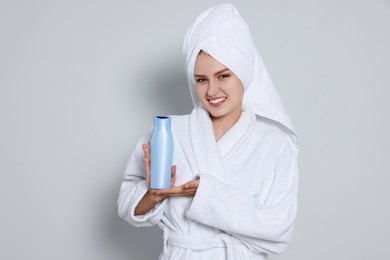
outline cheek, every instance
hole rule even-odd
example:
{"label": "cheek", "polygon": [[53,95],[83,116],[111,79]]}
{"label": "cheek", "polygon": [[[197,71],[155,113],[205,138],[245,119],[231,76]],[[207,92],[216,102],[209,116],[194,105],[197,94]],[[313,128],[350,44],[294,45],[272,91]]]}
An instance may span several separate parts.
{"label": "cheek", "polygon": [[235,88],[237,95],[238,95],[242,97],[244,93],[244,87],[240,80],[238,78],[236,84],[236,90]]}
{"label": "cheek", "polygon": [[239,94],[241,98],[242,99],[244,92],[244,87],[242,86],[241,85],[238,91]]}
{"label": "cheek", "polygon": [[242,97],[244,92],[244,89],[240,81],[234,81],[236,82],[232,82],[232,84],[230,84],[229,88],[229,92],[235,96],[240,97]]}

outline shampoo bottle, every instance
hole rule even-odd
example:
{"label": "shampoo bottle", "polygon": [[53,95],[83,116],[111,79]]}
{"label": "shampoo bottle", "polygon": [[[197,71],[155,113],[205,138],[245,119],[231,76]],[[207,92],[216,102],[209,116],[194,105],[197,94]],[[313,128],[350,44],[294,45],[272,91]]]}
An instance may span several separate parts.
{"label": "shampoo bottle", "polygon": [[171,131],[171,118],[164,116],[154,116],[154,127],[152,136],[150,142],[150,185],[150,189],[165,189],[170,187],[171,177],[171,172],[173,153],[173,139]]}

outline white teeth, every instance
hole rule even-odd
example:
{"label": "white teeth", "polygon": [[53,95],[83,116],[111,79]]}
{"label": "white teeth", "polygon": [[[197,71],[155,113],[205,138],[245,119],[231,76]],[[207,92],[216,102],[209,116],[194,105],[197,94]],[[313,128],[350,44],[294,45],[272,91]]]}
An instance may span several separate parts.
{"label": "white teeth", "polygon": [[209,101],[214,104],[221,102],[227,98],[222,97],[224,98],[221,98],[210,100]]}

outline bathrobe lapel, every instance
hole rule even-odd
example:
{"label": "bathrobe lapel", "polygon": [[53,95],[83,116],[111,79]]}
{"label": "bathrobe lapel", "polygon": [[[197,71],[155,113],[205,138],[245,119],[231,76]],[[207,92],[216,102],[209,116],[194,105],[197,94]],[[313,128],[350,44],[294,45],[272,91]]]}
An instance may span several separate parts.
{"label": "bathrobe lapel", "polygon": [[237,123],[222,136],[217,143],[225,166],[226,166],[228,162],[238,156],[247,156],[246,151],[246,147],[251,144],[251,135],[256,118],[254,112],[250,109],[244,109]]}
{"label": "bathrobe lapel", "polygon": [[199,104],[193,110],[190,116],[190,134],[192,150],[197,165],[200,173],[204,173],[211,174],[222,181],[226,180],[225,179],[224,169],[221,156],[214,135],[213,131],[212,122],[207,111]]}
{"label": "bathrobe lapel", "polygon": [[192,149],[199,173],[203,173],[210,174],[221,181],[226,182],[225,170],[224,166],[228,163],[229,158],[236,156],[239,149],[238,148],[243,146],[247,141],[253,128],[255,121],[255,114],[250,110],[244,110],[240,118],[237,123],[222,136],[218,142],[216,142],[213,130],[212,122],[207,111],[199,103],[194,109],[190,115],[189,128]]}

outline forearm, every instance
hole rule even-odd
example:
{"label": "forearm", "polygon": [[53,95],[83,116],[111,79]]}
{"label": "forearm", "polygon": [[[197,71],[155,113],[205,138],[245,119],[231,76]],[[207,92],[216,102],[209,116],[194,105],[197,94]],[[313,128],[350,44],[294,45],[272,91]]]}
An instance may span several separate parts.
{"label": "forearm", "polygon": [[[215,227],[228,233],[272,241],[277,242],[290,227],[294,219],[296,207],[295,202],[294,189],[289,189],[285,191],[285,195],[279,194],[280,201],[271,205],[259,205],[256,201],[256,196],[248,194],[225,183],[219,181],[210,175],[202,174],[200,177],[200,184],[196,194],[186,213],[187,217],[206,225]],[[241,221],[245,218],[245,222]]]}
{"label": "forearm", "polygon": [[138,204],[135,209],[134,215],[143,215],[150,211],[151,209],[155,207],[158,202],[153,201],[148,191],[145,194]]}

